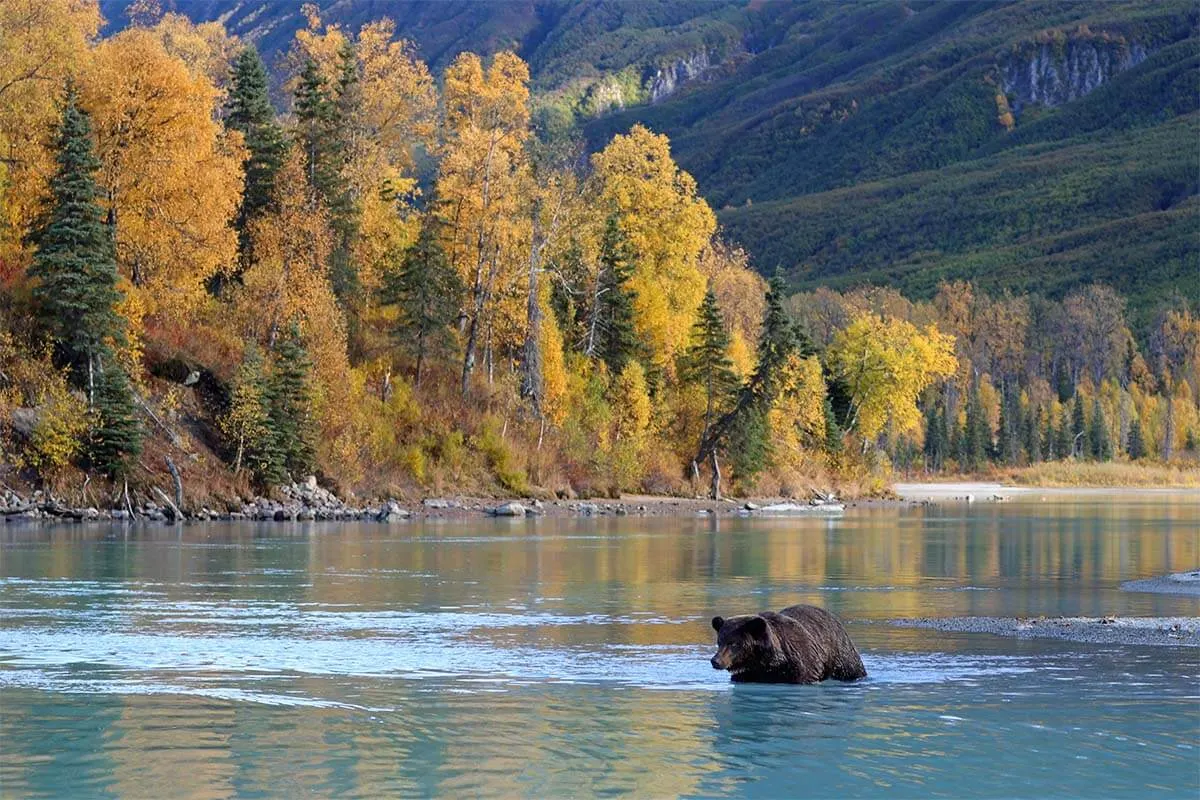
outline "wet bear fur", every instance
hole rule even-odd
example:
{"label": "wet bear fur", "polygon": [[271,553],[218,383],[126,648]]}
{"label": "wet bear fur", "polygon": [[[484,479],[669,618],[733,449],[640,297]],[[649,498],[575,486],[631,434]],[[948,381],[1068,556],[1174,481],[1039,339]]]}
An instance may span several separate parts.
{"label": "wet bear fur", "polygon": [[787,683],[808,684],[831,679],[850,682],[867,676],[858,652],[839,620],[824,609],[808,605],[795,605],[781,611],[712,619],[712,625],[718,636],[718,650],[711,660],[714,669],[729,670],[733,682]]}

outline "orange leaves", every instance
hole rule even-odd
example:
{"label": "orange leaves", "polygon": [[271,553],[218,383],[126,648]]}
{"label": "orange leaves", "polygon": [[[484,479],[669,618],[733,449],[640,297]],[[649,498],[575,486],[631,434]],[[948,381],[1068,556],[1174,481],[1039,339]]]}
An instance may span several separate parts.
{"label": "orange leaves", "polygon": [[100,178],[115,222],[118,262],[122,270],[147,297],[153,313],[176,315],[187,313],[204,297],[204,280],[231,264],[236,254],[236,237],[230,225],[240,201],[242,150],[240,143],[225,137],[213,117],[217,91],[207,76],[193,75],[182,61],[169,54],[156,34],[145,29],[132,29],[100,43],[94,50],[89,67],[79,77],[82,104],[91,114],[102,168]]}
{"label": "orange leaves", "polygon": [[57,104],[66,77],[88,61],[88,43],[100,29],[101,17],[96,3],[73,0],[3,0],[0,4],[0,263],[20,252],[23,240],[46,197],[47,181],[55,169],[50,143],[61,114]]}

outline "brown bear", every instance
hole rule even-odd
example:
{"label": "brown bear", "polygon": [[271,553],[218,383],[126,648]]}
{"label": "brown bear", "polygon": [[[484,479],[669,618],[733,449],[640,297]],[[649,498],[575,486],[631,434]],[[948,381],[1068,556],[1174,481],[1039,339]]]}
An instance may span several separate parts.
{"label": "brown bear", "polygon": [[830,678],[843,681],[863,679],[867,674],[857,650],[838,619],[823,609],[808,605],[795,605],[781,611],[712,619],[712,626],[718,635],[718,652],[710,659],[714,669],[729,670],[733,682],[789,683],[806,684],[820,682]]}

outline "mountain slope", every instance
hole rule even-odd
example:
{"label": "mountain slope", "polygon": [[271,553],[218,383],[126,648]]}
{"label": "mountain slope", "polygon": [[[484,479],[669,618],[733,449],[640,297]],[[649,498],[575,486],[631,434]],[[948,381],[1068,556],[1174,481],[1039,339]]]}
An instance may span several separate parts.
{"label": "mountain slope", "polygon": [[[542,122],[579,124],[594,148],[638,121],[670,135],[677,160],[693,174],[730,235],[746,246],[760,271],[783,271],[797,287],[870,281],[896,282],[908,291],[927,295],[944,276],[976,278],[988,286],[1063,291],[1084,280],[1116,283],[1143,310],[1174,285],[1200,301],[1199,160],[1195,143],[1200,130],[1200,11],[1192,0],[1081,2],[1022,0],[1015,2],[834,2],[751,0],[620,2],[616,0],[505,0],[491,3],[456,0],[342,0],[324,6],[324,16],[350,26],[387,14],[437,69],[461,50],[517,49],[531,64]],[[231,29],[278,54],[302,21],[294,1],[174,0],[174,6],[197,20],[223,18]],[[114,19],[124,0],[104,0],[105,11]]]}

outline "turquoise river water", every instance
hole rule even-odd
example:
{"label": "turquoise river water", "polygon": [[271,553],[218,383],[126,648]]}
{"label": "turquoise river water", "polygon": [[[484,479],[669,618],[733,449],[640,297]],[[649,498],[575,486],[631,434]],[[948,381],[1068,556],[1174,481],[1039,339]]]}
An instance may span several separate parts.
{"label": "turquoise river water", "polygon": [[[0,797],[568,797],[601,795],[741,797],[1197,797],[1200,792],[1200,650],[1029,641],[894,627],[886,621],[898,617],[983,615],[1200,616],[1200,598],[1122,592],[1121,581],[1200,567],[1200,495],[1028,498],[1012,503],[896,509],[851,509],[840,519],[596,518],[370,524],[212,524],[183,527],[0,527]],[[820,603],[844,618],[871,677],[854,685],[734,686],[712,667],[711,616],[777,609],[796,602]]]}

